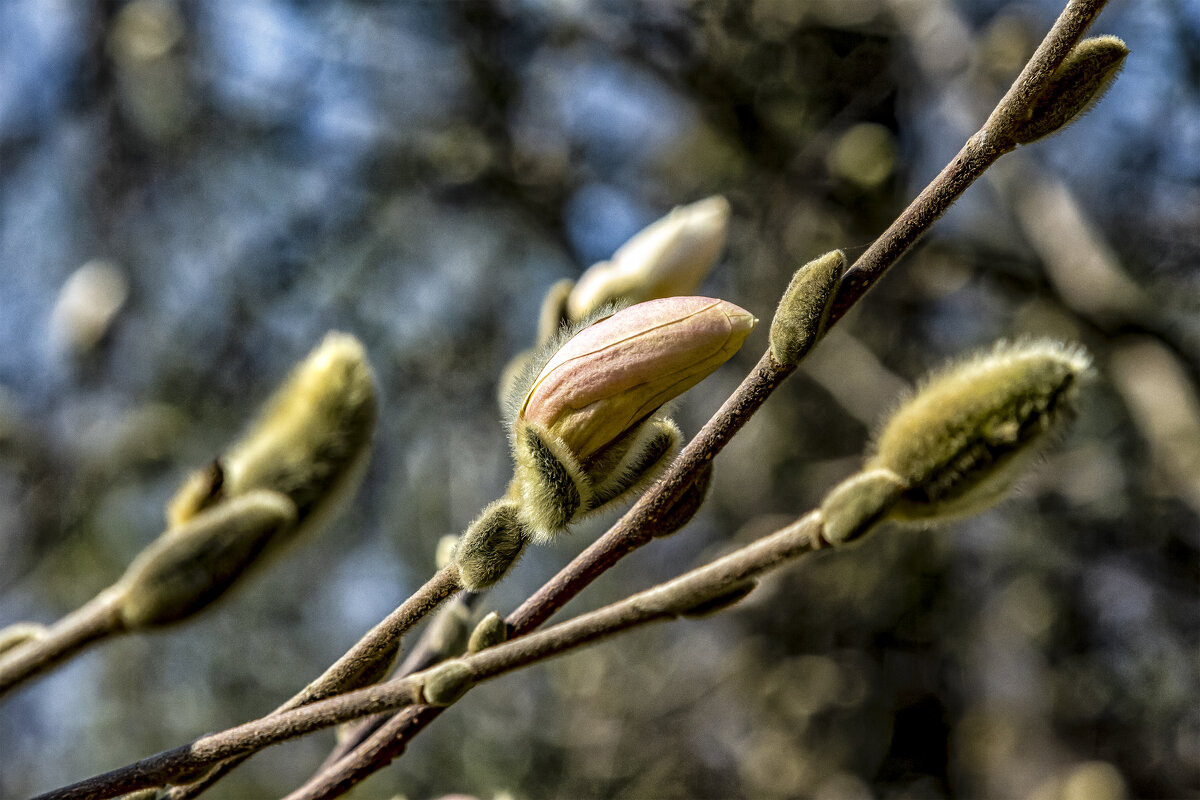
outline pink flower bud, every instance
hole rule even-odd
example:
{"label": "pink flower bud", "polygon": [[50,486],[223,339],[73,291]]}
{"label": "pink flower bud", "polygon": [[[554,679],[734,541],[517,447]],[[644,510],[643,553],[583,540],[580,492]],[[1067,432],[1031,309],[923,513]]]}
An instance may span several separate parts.
{"label": "pink flower bud", "polygon": [[736,353],[758,320],[745,310],[729,302],[705,297],[672,297],[633,305],[584,329],[560,348],[538,374],[520,409],[518,418],[537,425],[561,440],[580,461],[584,461],[642,421],[667,402],[692,387]]}

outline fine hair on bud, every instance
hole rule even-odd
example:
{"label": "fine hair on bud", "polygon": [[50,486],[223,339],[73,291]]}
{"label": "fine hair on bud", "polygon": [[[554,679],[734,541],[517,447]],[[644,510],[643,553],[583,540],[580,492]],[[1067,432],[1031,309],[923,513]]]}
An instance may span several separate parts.
{"label": "fine hair on bud", "polygon": [[856,540],[868,532],[888,515],[901,495],[904,487],[899,477],[888,469],[871,469],[859,473],[844,481],[828,493],[821,503],[822,537],[831,544],[837,545]]}
{"label": "fine hair on bud", "polygon": [[797,270],[782,297],[771,324],[770,333],[771,356],[781,365],[794,366],[800,362],[816,342],[824,335],[846,262],[844,254],[838,249],[809,262]]}
{"label": "fine hair on bud", "polygon": [[682,434],[676,423],[660,412],[593,456],[585,467],[593,486],[593,500],[589,510],[597,510],[643,489],[660,474],[680,450]]}
{"label": "fine hair on bud", "polygon": [[930,377],[887,421],[877,438],[875,454],[866,462],[865,470],[887,470],[899,478],[904,488],[892,511],[892,518],[922,520],[973,513],[994,504],[1006,494],[1017,475],[1075,412],[1080,382],[1090,373],[1090,358],[1082,348],[1046,339],[997,344],[993,349],[953,365]]}
{"label": "fine hair on bud", "polygon": [[276,492],[256,490],[198,514],[182,525],[171,529],[148,546],[132,563],[115,587],[120,598],[120,616],[126,628],[131,630],[175,622],[196,613],[222,595],[255,564],[274,539],[287,535],[297,520],[294,504],[285,496]]}
{"label": "fine hair on bud", "polygon": [[335,504],[336,500],[360,479],[369,454],[377,412],[375,382],[362,345],[354,336],[336,332],[328,334],[323,341],[293,372],[266,407],[260,419],[239,443],[220,461],[224,471],[224,493],[231,497],[256,488],[274,489],[292,498],[302,523]]}
{"label": "fine hair on bud", "polygon": [[1027,118],[1018,124],[1015,133],[1017,143],[1026,144],[1058,131],[1094,106],[1111,85],[1120,70],[1129,51],[1124,42],[1116,36],[1106,35],[1083,39],[1074,47],[1051,77],[1043,91],[1032,101]]}
{"label": "fine hair on bud", "polygon": [[458,567],[460,580],[464,588],[470,591],[479,591],[496,583],[506,575],[521,554],[529,536],[520,518],[518,502],[508,499],[501,499],[490,503],[468,527],[455,553],[455,561]]}

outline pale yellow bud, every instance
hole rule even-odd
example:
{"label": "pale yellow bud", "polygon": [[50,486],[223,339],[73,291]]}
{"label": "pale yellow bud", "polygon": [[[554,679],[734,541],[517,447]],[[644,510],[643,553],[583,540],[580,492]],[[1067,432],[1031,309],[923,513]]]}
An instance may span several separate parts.
{"label": "pale yellow bud", "polygon": [[580,319],[611,302],[622,300],[635,303],[658,298],[687,295],[695,291],[707,276],[724,248],[730,214],[729,202],[720,196],[713,196],[689,205],[675,208],[671,213],[642,230],[620,247],[609,261],[598,263],[586,271],[569,295],[567,302],[568,317],[572,320]]}
{"label": "pale yellow bud", "polygon": [[361,478],[370,450],[377,409],[374,380],[362,344],[351,335],[331,332],[294,370],[241,441],[210,466],[191,475],[168,505],[168,522],[172,527],[180,525],[202,510],[257,489],[269,489],[286,495],[295,505],[298,518],[304,527],[313,528]]}
{"label": "pale yellow bud", "polygon": [[1084,350],[1045,340],[998,344],[993,350],[952,366],[933,377],[891,417],[878,437],[876,454],[866,463],[866,470],[885,470],[898,477],[904,489],[890,516],[903,519],[927,519],[977,512],[1001,499],[1030,458],[1074,412],[1080,383],[1090,369],[1090,360]]}

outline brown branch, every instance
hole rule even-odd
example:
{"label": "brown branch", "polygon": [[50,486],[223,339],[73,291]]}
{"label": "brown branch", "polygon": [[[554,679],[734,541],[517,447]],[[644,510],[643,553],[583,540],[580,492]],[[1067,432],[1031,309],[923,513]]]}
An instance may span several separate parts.
{"label": "brown branch", "polygon": [[123,633],[125,629],[120,613],[120,596],[115,588],[109,588],[32,639],[16,646],[0,656],[0,696],[27,680],[53,667],[74,655],[90,644],[112,635]]}
{"label": "brown branch", "polygon": [[[372,683],[386,672],[400,646],[402,636],[445,600],[461,589],[457,566],[452,563],[439,571],[382,621],[373,628],[319,677],[269,715],[266,719],[334,695]],[[168,800],[186,800],[198,796],[250,757],[258,748],[236,755],[188,784],[173,787],[165,796]]]}
{"label": "brown branch", "polygon": [[[794,523],[714,561],[660,585],[536,633],[454,660],[472,686],[644,624],[686,615],[761,574],[777,568],[802,555],[830,545],[821,538],[820,512],[811,512]],[[103,775],[40,796],[37,800],[101,800],[190,775],[217,763],[354,718],[422,703],[431,679],[443,666],[439,665],[420,673],[319,701],[300,708],[271,715],[167,751]]]}
{"label": "brown branch", "polygon": [[[1081,38],[1108,0],[1070,0],[1023,70],[983,126],[879,238],[856,261],[844,275],[831,308],[828,326],[834,325],[909,250],[958,197],[1002,155],[1016,147],[1013,132],[1052,73]],[[654,522],[683,496],[699,465],[708,463],[788,373],[776,366],[767,352],[752,373],[687,448],[676,463],[607,534],[588,548],[507,618],[514,636],[536,628],[575,594],[627,554],[653,539]],[[336,797],[403,753],[407,741],[441,713],[438,707],[423,707],[398,713],[359,748],[335,764],[324,769],[288,799]]]}

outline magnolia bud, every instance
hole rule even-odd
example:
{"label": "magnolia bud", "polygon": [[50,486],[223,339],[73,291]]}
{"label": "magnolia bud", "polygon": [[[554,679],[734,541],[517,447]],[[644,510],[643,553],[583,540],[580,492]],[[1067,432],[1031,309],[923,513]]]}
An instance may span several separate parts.
{"label": "magnolia bud", "polygon": [[127,628],[135,629],[178,621],[198,611],[219,597],[253,565],[273,540],[286,534],[296,523],[296,508],[287,497],[276,492],[257,490],[200,513],[155,540],[133,561],[118,584],[121,618]]}
{"label": "magnolia bud", "polygon": [[425,702],[431,705],[446,706],[453,704],[474,685],[475,681],[473,673],[469,666],[460,659],[454,659],[442,663],[432,668],[423,677],[422,694]]}
{"label": "magnolia bud", "polygon": [[476,626],[469,638],[467,650],[472,654],[504,642],[508,637],[508,628],[503,618],[497,612],[492,611],[483,618]]}
{"label": "magnolia bud", "polygon": [[861,472],[849,478],[830,491],[821,503],[822,535],[825,540],[834,545],[850,542],[862,536],[889,514],[902,493],[904,488],[900,478],[888,469],[874,469]]}
{"label": "magnolia bud", "polygon": [[460,580],[464,588],[470,591],[478,591],[494,584],[504,577],[520,555],[529,537],[521,521],[517,504],[511,500],[501,499],[489,504],[468,527],[455,551],[455,562],[458,566]]}
{"label": "magnolia bud", "polygon": [[672,458],[682,437],[677,427],[659,412],[660,407],[707,376],[737,351],[756,321],[749,313],[727,302],[705,298],[665,298],[633,306],[585,328],[548,356],[540,372],[525,382],[531,386],[516,409],[513,430],[515,468],[513,492],[519,498],[521,519],[534,536],[546,536],[566,528],[571,521],[632,493],[652,479]]}
{"label": "magnolia bud", "polygon": [[998,344],[993,350],[952,366],[933,377],[889,419],[878,438],[876,453],[866,464],[866,470],[887,470],[899,478],[904,489],[890,516],[902,519],[928,519],[975,512],[995,503],[1008,491],[1014,478],[1063,421],[1074,415],[1080,381],[1090,370],[1090,359],[1082,349],[1044,340]]}
{"label": "magnolia bud", "polygon": [[809,262],[796,271],[780,302],[771,324],[770,343],[772,356],[780,365],[796,366],[824,333],[832,304],[846,263],[844,253],[835,250]]}
{"label": "magnolia bud", "polygon": [[369,455],[377,408],[373,377],[361,342],[348,334],[332,333],[298,365],[243,439],[209,467],[192,474],[168,505],[168,520],[171,526],[180,525],[202,510],[255,489],[270,489],[288,496],[295,505],[299,521],[312,527],[361,477]]}
{"label": "magnolia bud", "polygon": [[609,261],[596,264],[586,271],[572,290],[567,302],[568,319],[578,320],[609,303],[622,300],[635,303],[658,298],[686,295],[696,290],[714,265],[724,247],[730,214],[729,202],[720,196],[713,196],[689,205],[675,208],[671,213],[639,232],[618,249]]}
{"label": "magnolia bud", "polygon": [[1115,78],[1129,52],[1124,42],[1116,36],[1108,35],[1083,39],[1075,46],[1050,78],[1045,88],[1031,103],[1027,119],[1018,125],[1013,135],[1018,144],[1027,144],[1061,129],[1091,108],[1103,95]]}
{"label": "magnolia bud", "polygon": [[518,413],[519,420],[536,425],[564,443],[581,462],[614,441],[665,403],[698,383],[737,352],[757,320],[745,310],[725,301],[701,297],[674,297],[633,305],[582,330],[554,353],[534,380]]}

